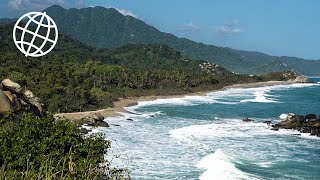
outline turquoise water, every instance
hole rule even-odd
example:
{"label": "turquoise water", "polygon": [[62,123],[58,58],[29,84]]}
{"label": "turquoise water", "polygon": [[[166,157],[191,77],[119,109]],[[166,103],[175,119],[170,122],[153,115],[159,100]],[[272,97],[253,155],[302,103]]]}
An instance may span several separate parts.
{"label": "turquoise water", "polygon": [[[130,168],[133,179],[270,179],[320,179],[320,138],[314,137],[308,134],[296,135],[297,131],[287,130],[273,131],[261,121],[270,120],[277,122],[281,114],[293,113],[304,114],[313,113],[320,114],[320,86],[312,84],[297,84],[245,89],[232,89],[210,93],[206,96],[189,96],[181,98],[158,100],[147,102],[141,102],[136,106],[126,109],[137,114],[125,113],[126,118],[131,117],[134,121],[126,121],[124,117],[107,118],[106,121],[111,124],[119,124],[123,127],[99,128],[95,130],[106,133],[107,138],[112,140],[112,151],[108,156],[109,160],[113,155],[121,155],[112,162],[117,166]],[[255,122],[247,123],[241,122],[244,117],[253,118]]]}

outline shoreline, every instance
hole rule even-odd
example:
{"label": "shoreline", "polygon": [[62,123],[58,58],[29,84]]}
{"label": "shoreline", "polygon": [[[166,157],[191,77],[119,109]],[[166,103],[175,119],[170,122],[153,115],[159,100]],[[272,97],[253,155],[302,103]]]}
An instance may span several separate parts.
{"label": "shoreline", "polygon": [[247,83],[239,84],[235,84],[223,87],[223,88],[217,90],[188,93],[180,95],[175,95],[153,96],[149,96],[131,97],[119,99],[119,101],[114,102],[114,107],[112,108],[103,109],[92,111],[79,112],[69,113],[58,113],[54,115],[57,117],[65,118],[69,120],[74,121],[77,119],[79,119],[88,113],[99,113],[104,117],[110,117],[123,116],[119,113],[126,112],[125,107],[133,106],[138,104],[138,102],[145,101],[150,101],[159,99],[180,98],[187,96],[205,96],[207,93],[228,90],[226,89],[239,88],[252,88],[268,86],[281,85],[286,85],[295,84],[295,83],[287,81],[268,81],[264,82]]}

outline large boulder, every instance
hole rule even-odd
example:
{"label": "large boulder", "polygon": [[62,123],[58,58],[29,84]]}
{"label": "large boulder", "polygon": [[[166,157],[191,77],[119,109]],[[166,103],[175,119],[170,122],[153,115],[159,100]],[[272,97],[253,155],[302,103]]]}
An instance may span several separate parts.
{"label": "large boulder", "polygon": [[4,91],[0,90],[0,113],[8,112],[13,110],[13,108],[12,104],[10,100]]}
{"label": "large boulder", "polygon": [[23,108],[22,100],[18,99],[16,95],[11,93],[10,91],[4,91],[4,92],[9,99],[12,105],[14,110],[19,110]]}
{"label": "large boulder", "polygon": [[304,116],[294,114],[290,113],[285,120],[283,120],[279,123],[275,124],[274,127],[284,128],[287,129],[294,129],[299,127],[303,124],[305,120]]}
{"label": "large boulder", "polygon": [[39,116],[44,116],[46,113],[45,107],[43,103],[41,103],[41,100],[37,97],[30,91],[29,90],[23,91],[21,86],[18,83],[14,82],[9,79],[4,79],[0,84],[0,88],[1,92],[0,97],[0,113],[3,113],[11,111],[14,112],[32,112]]}
{"label": "large boulder", "polygon": [[80,118],[82,120],[89,125],[94,126],[110,127],[109,126],[109,124],[102,120],[106,119],[99,113],[95,112],[90,112],[84,115],[84,116]]}
{"label": "large boulder", "polygon": [[44,105],[41,101],[40,98],[36,97],[31,91],[27,90],[28,91],[25,91],[23,95],[24,95],[24,97],[27,101],[28,102],[33,106],[37,108],[37,109],[41,115],[44,115],[45,111]]}
{"label": "large boulder", "polygon": [[0,88],[3,90],[8,91],[9,91],[14,94],[22,94],[22,88],[18,83],[14,82],[9,79],[6,79],[2,81],[1,84]]}

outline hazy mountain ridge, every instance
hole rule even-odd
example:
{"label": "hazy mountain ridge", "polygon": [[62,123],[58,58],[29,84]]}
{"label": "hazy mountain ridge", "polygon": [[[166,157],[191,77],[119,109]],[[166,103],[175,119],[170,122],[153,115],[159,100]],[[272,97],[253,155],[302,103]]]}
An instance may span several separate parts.
{"label": "hazy mountain ridge", "polygon": [[60,32],[70,35],[85,44],[95,47],[112,49],[120,47],[127,44],[135,44],[139,43],[146,44],[165,44],[177,49],[184,55],[194,59],[209,61],[220,65],[231,71],[238,73],[253,74],[262,74],[270,72],[289,70],[293,70],[301,74],[308,75],[320,75],[320,61],[306,60],[300,58],[290,57],[282,57],[272,56],[258,52],[238,50],[199,43],[190,40],[185,38],[179,38],[169,33],[162,32],[140,20],[130,16],[124,16],[114,8],[94,7],[79,9],[72,8],[67,10],[59,6],[55,5],[44,10],[54,19],[58,26]]}
{"label": "hazy mountain ridge", "polygon": [[162,32],[138,19],[128,16],[124,16],[115,9],[111,8],[97,7],[92,7],[81,9],[72,9],[66,10],[59,6],[51,6],[45,10],[48,14],[54,18],[60,29],[60,31],[71,35],[81,41],[91,46],[109,48],[115,48],[128,43],[166,44],[174,48],[193,59],[202,59],[219,64],[228,69],[237,73],[260,74],[272,71],[294,70],[301,74],[310,75],[316,75],[320,74],[320,61],[305,61],[307,60],[291,57],[282,57],[270,56],[262,53],[236,50],[228,48],[219,47],[212,45],[206,45],[202,43],[198,43],[184,38],[179,38],[169,33]]}

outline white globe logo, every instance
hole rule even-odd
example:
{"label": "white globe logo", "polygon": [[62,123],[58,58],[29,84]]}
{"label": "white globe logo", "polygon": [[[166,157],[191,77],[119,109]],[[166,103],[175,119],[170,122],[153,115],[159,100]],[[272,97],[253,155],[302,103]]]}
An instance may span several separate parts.
{"label": "white globe logo", "polygon": [[44,12],[29,12],[18,19],[14,27],[13,32],[13,38],[16,46],[25,56],[38,57],[45,55],[51,51],[57,43],[58,37],[58,30],[56,25],[52,18]]}

